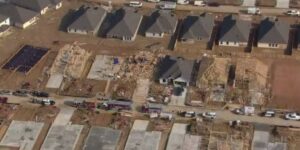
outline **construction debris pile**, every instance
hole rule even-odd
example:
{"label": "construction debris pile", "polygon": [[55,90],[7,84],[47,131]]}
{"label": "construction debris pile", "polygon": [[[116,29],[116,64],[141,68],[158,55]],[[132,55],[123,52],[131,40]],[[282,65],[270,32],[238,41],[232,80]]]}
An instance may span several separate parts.
{"label": "construction debris pile", "polygon": [[140,51],[135,55],[127,57],[119,73],[119,76],[125,78],[129,79],[146,78],[151,78],[153,74],[154,68],[158,61],[160,57],[164,57],[163,56],[159,56],[157,57],[153,52],[145,51]]}
{"label": "construction debris pile", "polygon": [[50,123],[53,122],[56,116],[59,112],[60,111],[59,108],[58,108],[54,106],[51,106],[47,107],[42,107],[38,108],[38,109],[35,113],[35,121],[42,122],[46,122]]}
{"label": "construction debris pile", "polygon": [[117,114],[115,118],[114,116],[111,126],[112,128],[121,130],[130,128],[132,123],[131,124],[131,119],[128,117],[121,116],[120,114]]}
{"label": "construction debris pile", "polygon": [[173,86],[166,86],[159,84],[154,83],[152,84],[151,85],[149,91],[147,100],[151,102],[158,103],[168,103],[170,100],[170,98],[172,94],[173,90]]}
{"label": "construction debris pile", "polygon": [[91,53],[75,44],[68,44],[61,48],[54,62],[50,71],[50,74],[61,74],[65,76],[65,77],[76,78],[80,78],[82,75],[83,71],[85,68],[87,61],[91,55]]}
{"label": "construction debris pile", "polygon": [[136,82],[132,81],[122,81],[120,82],[113,87],[113,92],[112,97],[115,98],[122,98],[131,99],[132,96],[135,88],[136,86]]}
{"label": "construction debris pile", "polygon": [[13,117],[14,113],[18,108],[18,105],[10,104],[3,104],[1,105],[0,106],[0,122],[2,125],[2,121],[11,119]]}
{"label": "construction debris pile", "polygon": [[229,66],[229,59],[225,58],[205,58],[203,59],[202,59],[199,70],[198,78],[197,83],[197,87],[202,88],[209,87],[213,85],[220,84],[225,84],[227,83]]}

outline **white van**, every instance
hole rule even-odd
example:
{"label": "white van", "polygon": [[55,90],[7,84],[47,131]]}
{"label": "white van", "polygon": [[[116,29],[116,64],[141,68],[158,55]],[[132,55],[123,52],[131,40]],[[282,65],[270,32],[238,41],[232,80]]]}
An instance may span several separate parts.
{"label": "white van", "polygon": [[142,7],[143,3],[142,5],[142,2],[136,1],[130,1],[129,4],[130,7],[138,7],[136,8]]}

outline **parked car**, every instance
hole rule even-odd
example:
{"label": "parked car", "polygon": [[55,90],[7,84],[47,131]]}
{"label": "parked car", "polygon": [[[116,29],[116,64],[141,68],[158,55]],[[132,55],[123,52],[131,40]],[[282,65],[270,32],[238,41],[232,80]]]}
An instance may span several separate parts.
{"label": "parked car", "polygon": [[195,0],[194,3],[195,6],[206,6],[205,2],[202,0]]}
{"label": "parked car", "polygon": [[22,90],[17,90],[11,94],[15,95],[13,96],[27,97],[28,95],[28,91]]}
{"label": "parked car", "polygon": [[12,92],[9,90],[0,90],[0,95],[12,95]]}
{"label": "parked car", "polygon": [[180,112],[179,115],[183,117],[192,118],[196,116],[196,113],[193,111],[183,111],[185,112]]}
{"label": "parked car", "polygon": [[261,113],[261,116],[266,117],[275,117],[275,113],[276,115],[275,111],[269,110],[266,111]]}
{"label": "parked car", "polygon": [[131,7],[134,7],[139,8],[143,6],[143,3],[138,1],[130,1],[128,5]]}
{"label": "parked car", "polygon": [[240,115],[253,115],[254,114],[255,108],[251,106],[243,106],[245,107],[235,109],[234,111],[233,109],[233,113]]}
{"label": "parked car", "polygon": [[221,5],[217,2],[210,2],[206,4],[208,5],[206,6],[215,7],[219,7]]}
{"label": "parked car", "polygon": [[293,112],[291,113],[286,113],[284,117],[286,120],[296,120],[296,121],[300,120],[300,114],[298,113]]}
{"label": "parked car", "polygon": [[206,119],[211,119],[211,120],[216,118],[216,112],[204,112],[203,114],[202,112],[202,117]]}
{"label": "parked car", "polygon": [[49,94],[46,92],[38,91],[34,91],[30,94],[33,96],[40,97],[49,97]]}
{"label": "parked car", "polygon": [[300,11],[296,10],[287,10],[289,11],[285,12],[286,15],[293,16],[300,16]]}

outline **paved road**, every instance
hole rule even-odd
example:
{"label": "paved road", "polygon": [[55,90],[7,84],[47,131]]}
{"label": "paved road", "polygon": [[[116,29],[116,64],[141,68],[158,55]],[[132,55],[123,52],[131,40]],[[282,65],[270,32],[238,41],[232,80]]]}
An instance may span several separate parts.
{"label": "paved road", "polygon": [[[177,5],[176,10],[197,11],[215,12],[232,13],[239,13],[240,10],[245,9],[248,7],[238,6],[228,6],[210,7],[202,7],[190,5]],[[289,9],[283,9],[268,7],[260,7],[261,13],[265,15],[281,15]],[[126,4],[130,1],[128,0],[113,0],[112,3],[114,5],[121,5]],[[150,8],[152,9],[156,7],[156,3],[143,2],[143,7],[146,8]],[[100,0],[100,2],[107,3],[107,0]]]}

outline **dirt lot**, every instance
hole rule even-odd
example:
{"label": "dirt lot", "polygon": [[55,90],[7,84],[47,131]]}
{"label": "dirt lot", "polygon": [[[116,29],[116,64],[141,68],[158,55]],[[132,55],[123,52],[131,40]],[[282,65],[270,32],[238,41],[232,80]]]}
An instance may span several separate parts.
{"label": "dirt lot", "polygon": [[274,7],[276,4],[276,0],[257,0],[256,2],[257,6],[272,7]]}
{"label": "dirt lot", "polygon": [[300,106],[300,100],[299,102],[300,96],[299,90],[300,86],[300,81],[299,77],[300,75],[300,71],[299,69],[300,63],[299,61],[291,60],[278,60],[273,64],[271,72],[272,97],[272,101],[269,105],[280,107],[299,110]]}

